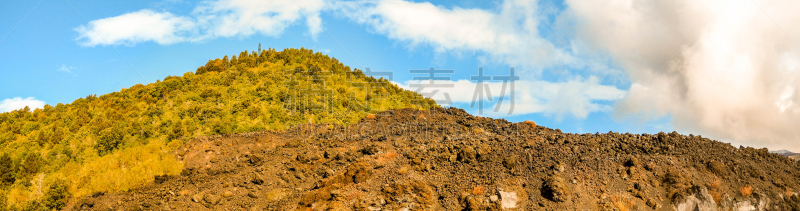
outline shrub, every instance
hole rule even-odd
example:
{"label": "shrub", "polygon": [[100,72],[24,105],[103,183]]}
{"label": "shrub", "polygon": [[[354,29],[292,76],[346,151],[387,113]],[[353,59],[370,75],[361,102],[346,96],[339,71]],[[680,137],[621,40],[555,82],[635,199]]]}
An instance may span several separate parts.
{"label": "shrub", "polygon": [[631,210],[631,209],[635,204],[633,200],[629,198],[616,195],[610,197],[611,200],[614,207],[621,211],[626,211]]}
{"label": "shrub", "polygon": [[749,185],[745,185],[745,186],[740,188],[740,193],[742,197],[748,198],[753,192],[753,187]]}
{"label": "shrub", "polygon": [[391,152],[386,153],[385,158],[390,160],[396,158],[398,156],[397,152],[393,151]]}
{"label": "shrub", "polygon": [[707,165],[709,170],[719,176],[723,176],[723,177],[728,175],[728,170],[727,166],[723,163],[719,161],[713,161],[713,160],[707,163]]}
{"label": "shrub", "polygon": [[712,197],[713,200],[718,204],[722,203],[722,195],[720,189],[721,185],[721,181],[720,179],[716,179],[710,183],[708,184],[709,193]]}
{"label": "shrub", "polygon": [[472,191],[470,192],[474,195],[483,195],[485,192],[485,187],[481,185],[474,187]]}
{"label": "shrub", "polygon": [[536,128],[536,126],[537,126],[535,122],[529,120],[525,120],[527,121],[524,121],[524,123],[529,125],[534,128]]}

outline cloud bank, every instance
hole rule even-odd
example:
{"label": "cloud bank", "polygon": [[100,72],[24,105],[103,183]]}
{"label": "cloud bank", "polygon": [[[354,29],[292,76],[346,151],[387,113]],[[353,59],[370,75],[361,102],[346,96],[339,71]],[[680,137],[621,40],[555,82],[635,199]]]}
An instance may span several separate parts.
{"label": "cloud bank", "polygon": [[624,116],[637,115],[648,118],[670,115],[677,129],[700,133],[716,138],[731,140],[738,144],[757,146],[769,146],[774,149],[787,148],[796,151],[800,150],[800,132],[797,128],[800,122],[800,64],[800,29],[796,25],[800,19],[800,14],[793,8],[800,8],[800,1],[750,1],[724,0],[694,1],[688,0],[666,1],[622,0],[612,1],[591,1],[567,0],[571,12],[577,20],[576,29],[579,38],[593,45],[597,50],[606,52],[628,72],[632,83],[628,94],[618,105],[618,114]]}
{"label": "cloud bank", "polygon": [[43,108],[46,102],[38,100],[32,97],[25,98],[17,97],[6,99],[0,101],[0,113],[8,112],[25,108],[26,106],[33,110],[37,108]]}

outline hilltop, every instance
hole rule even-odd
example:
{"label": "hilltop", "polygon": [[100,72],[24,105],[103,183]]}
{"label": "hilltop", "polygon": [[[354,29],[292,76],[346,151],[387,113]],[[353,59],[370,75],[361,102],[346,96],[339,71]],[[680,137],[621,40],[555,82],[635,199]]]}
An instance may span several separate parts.
{"label": "hilltop", "polygon": [[207,64],[181,76],[170,76],[150,84],[140,84],[101,96],[91,95],[68,104],[47,105],[42,109],[24,109],[0,114],[0,208],[37,210],[46,208],[59,209],[68,201],[94,193],[124,191],[152,182],[155,175],[178,175],[184,168],[184,164],[170,154],[188,140],[201,136],[266,131],[280,131],[298,124],[309,123],[329,123],[343,126],[354,123],[368,114],[384,110],[403,108],[426,109],[438,107],[433,100],[427,99],[416,93],[399,88],[385,79],[376,79],[364,74],[361,70],[353,69],[326,55],[306,49],[286,49],[280,52],[270,48],[259,52],[242,52],[238,55],[209,60]]}
{"label": "hilltop", "polygon": [[732,210],[800,210],[800,162],[760,149],[733,146],[699,136],[670,133],[646,134],[609,133],[599,134],[573,134],[537,125],[533,122],[514,123],[499,119],[476,117],[456,108],[435,108],[429,111],[405,109],[392,110],[365,117],[355,124],[346,126],[331,124],[302,124],[289,130],[197,137],[172,153],[186,165],[179,175],[156,176],[154,182],[127,192],[100,192],[71,204],[68,209],[77,210],[432,210]]}

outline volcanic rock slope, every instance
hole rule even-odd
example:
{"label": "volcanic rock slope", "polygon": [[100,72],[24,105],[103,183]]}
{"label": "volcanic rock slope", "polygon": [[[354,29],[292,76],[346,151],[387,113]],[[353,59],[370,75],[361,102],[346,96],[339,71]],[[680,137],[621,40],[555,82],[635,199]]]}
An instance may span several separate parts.
{"label": "volcanic rock slope", "polygon": [[72,202],[67,210],[677,210],[800,210],[800,163],[763,149],[739,148],[698,136],[686,136],[675,133],[643,134],[571,134],[536,125],[532,122],[512,123],[504,120],[472,116],[458,108],[438,108],[428,111],[401,109],[371,115],[346,127],[330,124],[304,124],[282,132],[265,132],[200,137],[188,142],[173,154],[186,165],[181,175],[156,176],[155,182],[130,191],[114,193],[97,193]]}

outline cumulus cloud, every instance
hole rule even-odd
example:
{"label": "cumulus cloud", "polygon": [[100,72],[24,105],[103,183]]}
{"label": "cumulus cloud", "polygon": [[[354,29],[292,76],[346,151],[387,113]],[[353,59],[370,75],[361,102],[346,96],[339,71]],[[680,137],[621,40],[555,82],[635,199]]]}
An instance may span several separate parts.
{"label": "cumulus cloud", "polygon": [[374,33],[382,34],[392,39],[402,42],[407,42],[410,46],[425,45],[430,45],[439,52],[454,51],[476,51],[485,53],[489,56],[488,60],[505,63],[514,66],[535,70],[555,65],[586,65],[574,58],[570,49],[559,48],[540,36],[538,28],[542,18],[538,11],[538,1],[520,0],[505,0],[497,12],[482,9],[448,8],[439,7],[427,2],[414,2],[399,0],[383,0],[376,1],[340,2],[334,5],[339,14],[371,28]]}
{"label": "cumulus cloud", "polygon": [[206,36],[217,37],[248,36],[258,33],[271,36],[276,36],[281,34],[285,28],[305,17],[310,33],[314,36],[321,31],[321,19],[319,18],[320,12],[326,3],[322,0],[263,1],[255,0],[220,0],[205,2],[196,8],[193,13],[197,18],[201,26],[209,32]]}
{"label": "cumulus cloud", "polygon": [[576,20],[577,36],[594,46],[597,50],[606,52],[628,72],[632,84],[629,93],[618,105],[619,115],[639,115],[647,118],[668,115],[672,117],[673,126],[684,131],[697,132],[739,144],[755,146],[767,146],[774,149],[785,148],[800,152],[800,130],[796,129],[800,122],[800,62],[800,29],[793,24],[800,21],[800,15],[794,8],[800,7],[800,1],[734,1],[722,0],[696,1],[687,0],[665,1],[623,0],[609,1],[591,1],[567,0],[570,12]]}
{"label": "cumulus cloud", "polygon": [[[626,92],[613,86],[601,85],[597,77],[582,78],[578,77],[565,82],[531,81],[515,81],[513,96],[514,100],[513,115],[521,115],[535,113],[542,113],[560,119],[566,116],[571,116],[581,119],[586,118],[591,112],[608,112],[613,110],[607,103],[624,97]],[[483,82],[489,89],[483,89],[483,98],[476,97],[476,93],[481,92],[476,81],[462,80],[455,81],[439,80],[434,80],[433,84],[452,84],[452,87],[442,88],[428,88],[417,91],[422,94],[429,93],[434,90],[440,91],[430,97],[441,104],[445,102],[445,93],[449,96],[452,103],[472,104],[470,110],[477,114],[478,108],[477,101],[484,100],[484,115],[496,117],[508,116],[511,109],[511,84],[507,83],[503,92],[503,82]],[[427,84],[431,81],[411,80],[396,84],[402,88],[414,91],[418,90],[416,86],[412,88],[411,84]],[[499,97],[504,97],[503,102],[499,101]],[[500,107],[495,107],[498,102]]]}
{"label": "cumulus cloud", "polygon": [[77,40],[81,46],[112,45],[133,45],[141,42],[152,41],[163,45],[186,41],[191,39],[191,32],[196,31],[196,24],[189,18],[176,16],[168,12],[156,12],[147,9],[112,17],[91,21],[85,26],[80,26],[74,29],[80,34]]}
{"label": "cumulus cloud", "polygon": [[32,110],[38,108],[43,108],[45,104],[44,100],[43,102],[32,97],[25,98],[17,97],[6,99],[0,101],[0,112],[8,112],[25,108],[27,106]]}
{"label": "cumulus cloud", "polygon": [[311,37],[322,31],[320,12],[325,4],[322,0],[268,1],[250,0],[217,0],[202,2],[196,7],[190,16],[178,16],[168,12],[158,12],[146,9],[117,16],[91,21],[86,25],[80,26],[74,29],[79,35],[77,40],[81,46],[114,45],[133,45],[143,42],[153,42],[163,45],[167,45],[182,42],[196,42],[221,37],[250,36],[256,33],[271,36],[276,36],[281,34],[285,28],[305,18]]}

